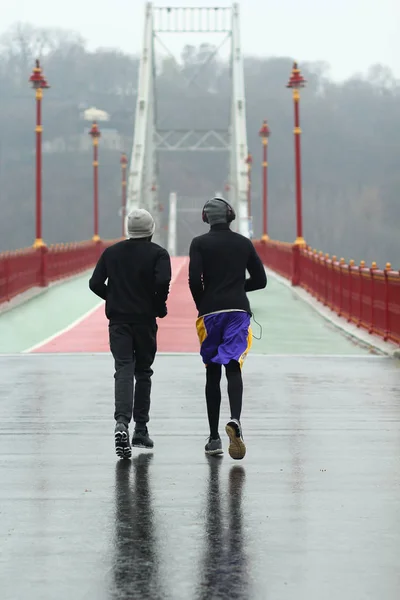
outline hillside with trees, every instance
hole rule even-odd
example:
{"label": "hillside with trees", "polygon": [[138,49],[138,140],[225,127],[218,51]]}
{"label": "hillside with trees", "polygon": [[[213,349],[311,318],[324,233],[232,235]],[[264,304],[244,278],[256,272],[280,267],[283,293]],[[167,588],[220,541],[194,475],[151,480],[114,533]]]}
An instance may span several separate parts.
{"label": "hillside with trees", "polygon": [[[110,114],[110,120],[100,125],[104,134],[100,143],[100,180],[101,236],[114,237],[120,234],[120,150],[130,152],[133,133],[139,58],[111,49],[88,50],[84,40],[74,32],[40,29],[25,25],[17,25],[0,38],[0,250],[29,246],[34,239],[34,92],[29,88],[28,80],[36,57],[41,57],[45,74],[51,86],[44,96],[43,118],[45,150],[43,160],[44,237],[48,243],[88,239],[92,233],[92,182],[90,142],[87,132],[89,124],[81,117],[86,109],[94,106]],[[322,63],[302,63],[298,56],[302,71],[308,83],[302,94],[301,108],[303,156],[304,231],[307,242],[318,249],[347,258],[375,260],[382,266],[389,260],[399,269],[400,263],[400,169],[400,143],[398,133],[400,125],[400,82],[382,65],[371,66],[367,76],[356,75],[342,84],[329,79],[329,66]],[[293,119],[291,92],[285,88],[291,70],[292,58],[245,58],[248,144],[253,156],[253,199],[256,236],[260,234],[261,210],[261,146],[258,132],[263,119],[267,117],[271,130],[269,149],[269,216],[271,237],[292,242],[295,237]],[[200,63],[210,58],[214,48],[204,44],[197,47],[185,47],[178,62],[169,57],[158,60],[158,121],[169,127],[226,128],[229,120],[230,94],[230,66],[215,56],[201,71],[196,85],[187,87],[184,75],[190,79]],[[171,189],[186,197],[197,195],[206,199],[217,190],[223,190],[228,171],[226,155],[205,153],[163,153],[160,157],[160,201],[165,205]]]}

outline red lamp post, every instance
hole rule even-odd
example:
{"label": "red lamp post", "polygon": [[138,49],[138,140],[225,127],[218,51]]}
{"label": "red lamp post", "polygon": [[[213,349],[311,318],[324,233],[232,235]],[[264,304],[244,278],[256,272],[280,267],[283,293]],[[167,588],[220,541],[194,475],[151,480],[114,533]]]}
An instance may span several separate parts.
{"label": "red lamp post", "polygon": [[36,59],[36,65],[29,80],[35,92],[36,100],[36,126],[35,130],[36,136],[36,228],[36,233],[35,237],[34,248],[46,247],[42,237],[42,106],[43,90],[50,87],[47,82],[40,65],[40,61]]}
{"label": "red lamp post", "polygon": [[122,191],[122,237],[125,237],[125,229],[126,207],[126,189],[127,185],[126,178],[126,172],[128,159],[125,153],[122,153],[120,161],[121,165],[121,171],[122,179],[121,183]]}
{"label": "red lamp post", "polygon": [[92,238],[94,242],[100,242],[99,231],[99,209],[98,186],[98,143],[101,133],[95,120],[88,134],[92,137],[93,149],[93,186],[94,198],[93,196],[94,203],[93,207],[94,213],[94,234]]}
{"label": "red lamp post", "polygon": [[246,159],[247,169],[248,180],[247,195],[248,213],[248,217],[250,220],[252,215],[251,194],[251,172],[253,160],[252,155],[249,153]]}
{"label": "red lamp post", "polygon": [[270,130],[268,125],[267,120],[264,120],[261,128],[259,132],[259,136],[261,137],[263,146],[263,159],[262,163],[263,173],[263,229],[262,240],[265,241],[269,240],[268,233],[268,222],[267,218],[268,214],[268,197],[267,192],[268,188],[267,183],[268,168],[267,155],[268,143],[268,139],[270,135]]}
{"label": "red lamp post", "polygon": [[299,108],[300,98],[300,89],[305,87],[306,82],[301,73],[296,62],[294,62],[290,78],[287,87],[293,90],[294,114],[294,133],[295,155],[296,190],[296,211],[297,233],[295,244],[301,246],[305,246],[305,241],[303,237],[302,216],[302,193],[301,170],[301,151],[300,138],[301,134]]}

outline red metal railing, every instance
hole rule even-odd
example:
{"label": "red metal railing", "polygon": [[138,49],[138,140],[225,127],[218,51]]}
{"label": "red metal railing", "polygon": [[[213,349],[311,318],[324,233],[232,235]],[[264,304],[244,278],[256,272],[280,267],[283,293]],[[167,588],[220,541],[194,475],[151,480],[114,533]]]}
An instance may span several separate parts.
{"label": "red metal railing", "polygon": [[50,283],[76,274],[92,267],[96,262],[104,248],[110,245],[115,241],[104,241],[96,243],[91,241],[77,243],[53,245],[36,249],[32,248],[3,253],[0,254],[0,303],[9,301],[14,297],[34,287],[45,287]]}
{"label": "red metal railing", "polygon": [[321,302],[342,317],[373,334],[400,345],[400,271],[394,271],[388,262],[384,270],[378,269],[374,262],[371,267],[367,267],[363,261],[357,267],[352,260],[349,264],[342,259],[337,259],[311,249],[275,241],[255,242],[256,250],[266,266],[287,278],[295,285],[299,285]]}
{"label": "red metal railing", "polygon": [[38,285],[40,266],[40,255],[38,251],[33,249],[27,249],[0,254],[0,302],[7,301],[18,294],[23,292],[32,287]]}
{"label": "red metal railing", "polygon": [[273,240],[266,242],[256,242],[254,244],[259,255],[264,264],[276,272],[289,279],[292,277],[293,265],[293,259],[292,244]]}
{"label": "red metal railing", "polygon": [[[255,246],[264,264],[283,276],[291,280],[293,285],[300,285],[318,300],[342,317],[356,325],[395,343],[400,344],[400,272],[392,269],[389,262],[384,270],[378,269],[375,263],[369,268],[363,262],[357,267],[352,260],[348,264],[342,259],[338,260],[334,257],[292,244],[275,241],[255,242]],[[0,254],[0,303],[8,301],[17,295],[34,287],[45,287],[50,282],[74,275],[92,267],[106,246],[111,245],[115,241],[97,242],[85,242],[22,250]]]}
{"label": "red metal railing", "polygon": [[106,244],[99,244],[91,242],[80,242],[82,243],[65,244],[50,246],[47,258],[47,273],[50,281],[55,281],[64,278],[66,273],[70,276],[90,268],[95,264],[104,248]]}

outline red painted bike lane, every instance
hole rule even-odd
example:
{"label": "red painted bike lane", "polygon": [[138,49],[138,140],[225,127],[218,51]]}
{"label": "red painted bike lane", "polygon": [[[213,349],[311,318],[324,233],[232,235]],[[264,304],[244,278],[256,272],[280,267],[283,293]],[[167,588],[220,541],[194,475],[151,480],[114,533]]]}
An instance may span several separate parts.
{"label": "red painted bike lane", "polygon": [[[158,351],[163,352],[197,352],[199,348],[195,325],[197,313],[188,286],[188,258],[177,257],[171,259],[172,265],[172,277],[171,290],[168,302],[168,314],[166,318],[158,321],[159,328],[158,335]],[[109,352],[108,329],[108,322],[105,316],[103,303],[77,322],[34,348],[31,352],[38,353],[88,353]]]}

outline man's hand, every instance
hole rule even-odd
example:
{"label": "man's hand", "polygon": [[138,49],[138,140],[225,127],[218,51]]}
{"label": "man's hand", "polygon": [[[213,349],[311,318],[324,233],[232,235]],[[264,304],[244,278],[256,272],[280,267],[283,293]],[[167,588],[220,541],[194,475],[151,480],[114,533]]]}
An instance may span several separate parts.
{"label": "man's hand", "polygon": [[166,304],[158,311],[157,316],[157,317],[161,318],[165,318],[167,315],[168,313],[167,306]]}

